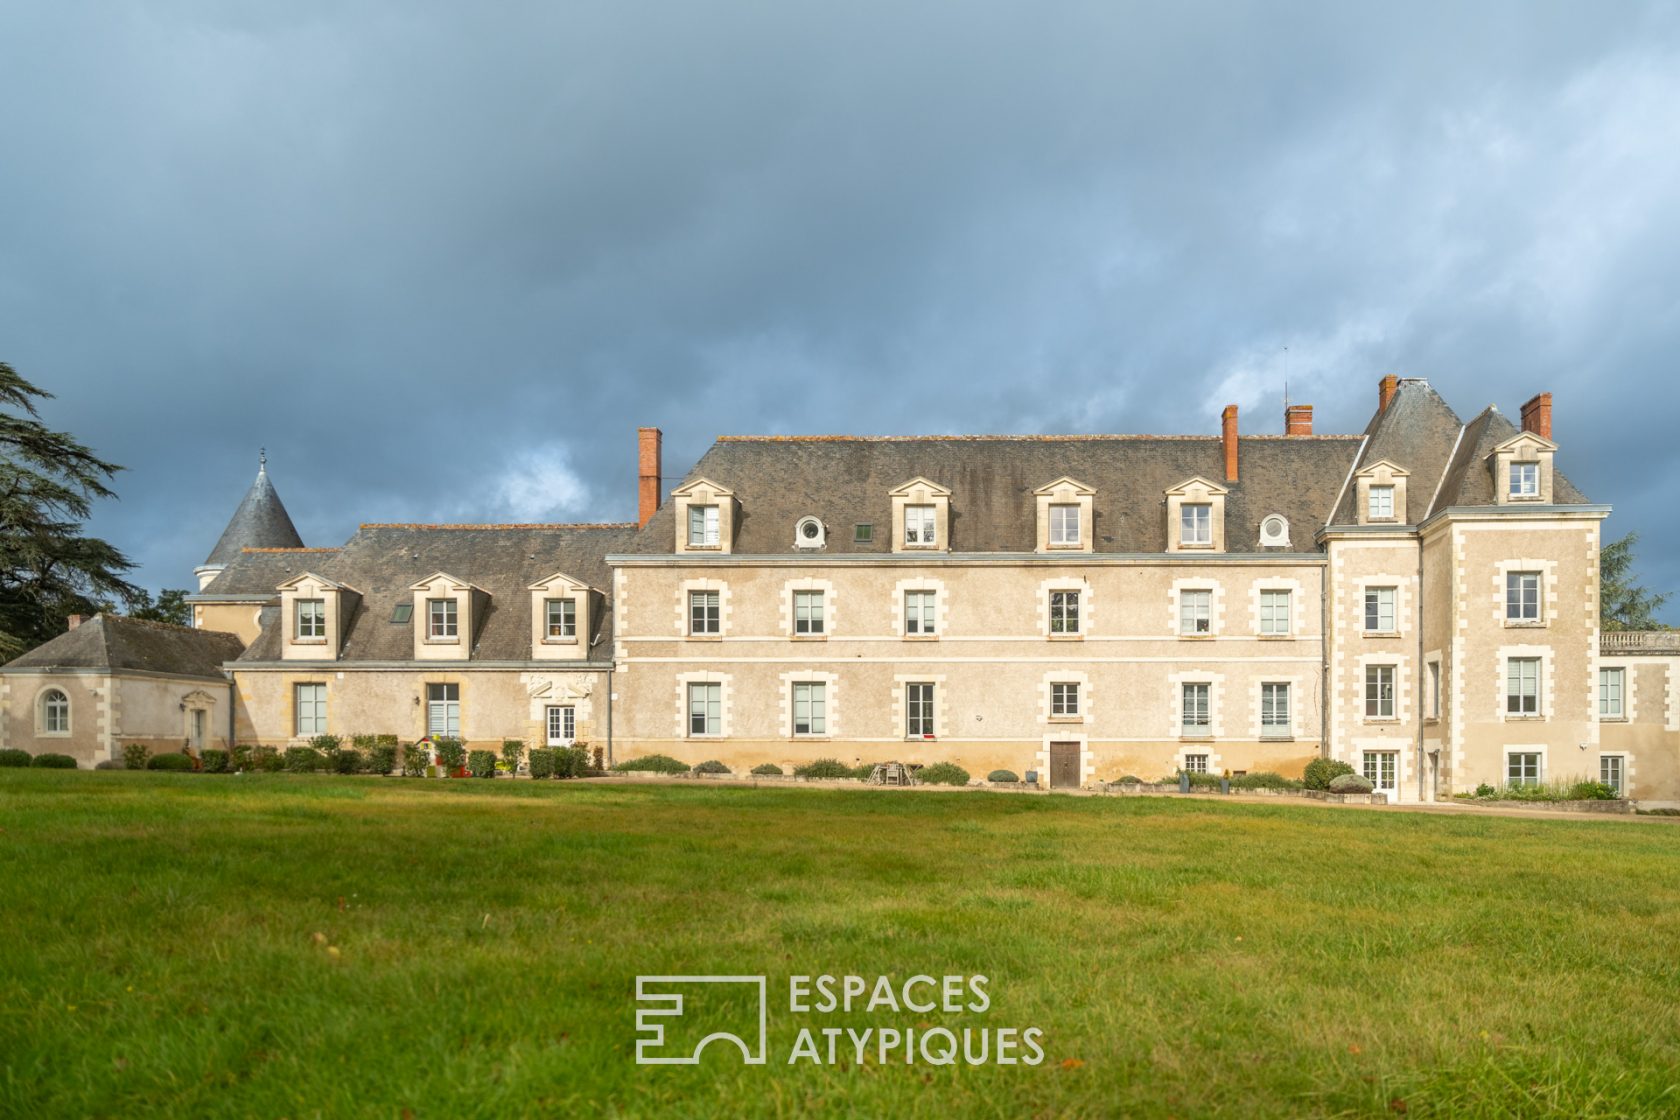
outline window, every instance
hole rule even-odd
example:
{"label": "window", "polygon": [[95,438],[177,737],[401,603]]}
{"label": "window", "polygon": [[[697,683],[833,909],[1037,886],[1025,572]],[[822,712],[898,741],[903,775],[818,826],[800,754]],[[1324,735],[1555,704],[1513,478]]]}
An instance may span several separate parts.
{"label": "window", "polygon": [[1180,635],[1199,635],[1211,633],[1211,591],[1204,590],[1182,591],[1179,599],[1180,617]]}
{"label": "window", "polygon": [[866,544],[873,542],[873,523],[856,523],[854,527],[854,543]]}
{"label": "window", "polygon": [[296,634],[297,639],[324,639],[326,635],[324,600],[316,599],[300,599],[295,602]]}
{"label": "window", "polygon": [[1616,720],[1625,719],[1624,697],[1625,693],[1625,669],[1619,668],[1600,668],[1598,676],[1598,711],[1600,719]]}
{"label": "window", "polygon": [[202,751],[206,745],[208,713],[203,709],[192,709],[189,714],[189,740],[192,747],[198,750]]}
{"label": "window", "polygon": [[1267,636],[1288,636],[1291,628],[1291,592],[1284,590],[1262,590],[1260,596],[1260,634]]}
{"label": "window", "polygon": [[822,682],[796,682],[793,686],[793,732],[795,736],[826,736],[826,684]]}
{"label": "window", "polygon": [[689,735],[694,736],[715,736],[721,734],[721,683],[691,683],[688,687],[689,713]]}
{"label": "window", "polygon": [[1507,755],[1507,783],[1512,786],[1536,786],[1540,784],[1540,755],[1536,752],[1518,752]]}
{"label": "window", "polygon": [[551,640],[576,639],[576,607],[575,600],[569,598],[545,600],[546,637]]}
{"label": "window", "polygon": [[433,640],[454,639],[458,637],[457,614],[457,601],[452,599],[428,599],[428,637]]}
{"label": "window", "polygon": [[409,601],[395,604],[390,621],[394,624],[406,625],[411,621],[413,604]]}
{"label": "window", "polygon": [[1395,667],[1387,665],[1366,667],[1366,678],[1365,715],[1367,719],[1395,719]]}
{"label": "window", "polygon": [[1181,531],[1180,544],[1185,545],[1212,545],[1211,527],[1211,505],[1204,503],[1186,503],[1181,506]]}
{"label": "window", "polygon": [[936,534],[935,507],[931,505],[907,505],[904,509],[905,545],[931,546],[936,544]]}
{"label": "window", "polygon": [[1080,508],[1079,504],[1052,504],[1049,508],[1050,517],[1049,532],[1049,543],[1053,546],[1076,546],[1081,543]]}
{"label": "window", "polygon": [[1205,736],[1211,733],[1210,710],[1210,685],[1206,683],[1187,683],[1182,685],[1182,704],[1181,733],[1186,736]]}
{"label": "window", "polygon": [[1051,716],[1063,718],[1078,717],[1080,713],[1079,698],[1079,685],[1075,682],[1057,682],[1051,684]]}
{"label": "window", "polygon": [[690,634],[695,635],[717,635],[721,633],[720,622],[720,592],[715,591],[690,591],[689,599]]}
{"label": "window", "polygon": [[312,736],[327,733],[326,716],[326,685],[318,683],[295,684],[294,691],[295,733],[299,736]]}
{"label": "window", "polygon": [[1184,771],[1191,773],[1207,773],[1209,756],[1205,754],[1186,754],[1184,758]]}
{"label": "window", "polygon": [[1441,664],[1437,661],[1433,661],[1428,664],[1429,678],[1429,718],[1439,719],[1441,714]]}
{"label": "window", "polygon": [[427,735],[434,737],[460,737],[460,696],[458,684],[428,684],[426,689],[427,697]]}
{"label": "window", "polygon": [[1539,462],[1511,462],[1509,470],[1509,495],[1514,498],[1537,498],[1539,494]]}
{"label": "window", "polygon": [[796,635],[819,636],[825,634],[824,603],[823,591],[794,591],[794,631]]}
{"label": "window", "polygon": [[1080,634],[1080,593],[1076,591],[1052,591],[1050,595],[1049,612],[1051,634]]}
{"label": "window", "polygon": [[1536,716],[1540,715],[1539,702],[1540,658],[1510,658],[1507,664],[1507,714],[1522,716]]}
{"label": "window", "polygon": [[1537,621],[1541,618],[1539,601],[1541,577],[1539,572],[1508,572],[1506,582],[1506,620],[1511,621]]}
{"label": "window", "polygon": [[1396,589],[1391,587],[1367,588],[1364,598],[1364,630],[1369,633],[1393,633],[1397,631],[1395,606],[1396,600]]}
{"label": "window", "polygon": [[1289,737],[1292,733],[1290,706],[1290,685],[1286,683],[1263,683],[1261,694],[1261,733],[1263,737]]}
{"label": "window", "polygon": [[546,708],[547,746],[559,746],[570,745],[575,739],[576,726],[575,707],[569,706],[550,706]]}
{"label": "window", "polygon": [[1624,790],[1623,785],[1624,761],[1622,755],[1605,755],[1600,757],[1600,781],[1607,786],[1619,797],[1623,796]]}
{"label": "window", "polygon": [[70,730],[70,706],[66,694],[56,689],[49,689],[43,694],[41,704],[42,714],[41,725],[44,732],[48,734],[68,734]]}
{"label": "window", "polygon": [[1395,519],[1394,501],[1395,487],[1391,485],[1373,485],[1368,488],[1368,520],[1391,520]]}
{"label": "window", "polygon": [[692,505],[688,505],[688,545],[692,548],[716,548],[720,546],[719,527],[719,507],[715,505]]}
{"label": "window", "polygon": [[934,683],[911,683],[906,686],[906,735],[911,738],[931,738],[935,737],[934,706],[935,700]]}
{"label": "window", "polygon": [[906,591],[905,596],[905,634],[910,635],[931,635],[935,633],[936,621],[936,591]]}

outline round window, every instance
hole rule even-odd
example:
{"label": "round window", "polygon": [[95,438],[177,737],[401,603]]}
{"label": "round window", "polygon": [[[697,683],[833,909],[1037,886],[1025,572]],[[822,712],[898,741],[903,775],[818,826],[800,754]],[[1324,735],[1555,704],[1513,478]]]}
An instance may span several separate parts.
{"label": "round window", "polygon": [[801,535],[807,539],[814,539],[818,536],[820,529],[818,523],[812,520],[807,520],[801,524]]}

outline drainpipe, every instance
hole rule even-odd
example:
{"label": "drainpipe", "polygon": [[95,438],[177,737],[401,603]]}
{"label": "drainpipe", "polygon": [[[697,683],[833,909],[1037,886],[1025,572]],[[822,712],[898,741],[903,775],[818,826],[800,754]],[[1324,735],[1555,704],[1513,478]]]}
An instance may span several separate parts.
{"label": "drainpipe", "polygon": [[613,728],[614,690],[613,668],[609,667],[606,671],[607,679],[607,740],[606,763],[609,770],[614,763]]}
{"label": "drainpipe", "polygon": [[1330,737],[1328,684],[1329,674],[1329,642],[1328,625],[1330,616],[1328,599],[1327,576],[1329,562],[1329,551],[1327,545],[1325,563],[1320,566],[1321,601],[1321,679],[1320,696],[1321,718],[1321,757],[1332,758]]}
{"label": "drainpipe", "polygon": [[226,748],[230,753],[230,758],[235,743],[236,735],[236,714],[235,710],[237,693],[235,678],[230,674],[227,680],[229,695],[229,707]]}
{"label": "drainpipe", "polygon": [[1423,620],[1424,571],[1421,532],[1418,541],[1416,611],[1417,653],[1414,671],[1414,718],[1416,725],[1416,761],[1418,796],[1420,802],[1425,801],[1425,766],[1422,694],[1425,678]]}

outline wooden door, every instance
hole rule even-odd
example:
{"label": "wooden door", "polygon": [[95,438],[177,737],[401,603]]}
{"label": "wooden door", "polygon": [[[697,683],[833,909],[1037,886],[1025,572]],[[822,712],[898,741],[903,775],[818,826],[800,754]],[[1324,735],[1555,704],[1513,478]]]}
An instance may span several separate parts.
{"label": "wooden door", "polygon": [[1079,788],[1081,784],[1080,744],[1076,742],[1054,742],[1050,744],[1049,788]]}

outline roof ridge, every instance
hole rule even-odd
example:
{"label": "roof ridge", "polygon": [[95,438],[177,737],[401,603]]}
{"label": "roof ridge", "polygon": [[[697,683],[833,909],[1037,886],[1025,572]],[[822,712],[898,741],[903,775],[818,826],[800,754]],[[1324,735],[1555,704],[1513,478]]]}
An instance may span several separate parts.
{"label": "roof ridge", "polygon": [[248,546],[240,548],[242,553],[318,553],[339,552],[343,551],[343,546],[323,547],[257,547]]}
{"label": "roof ridge", "polygon": [[162,631],[173,631],[206,634],[227,632],[204,630],[194,627],[123,615],[108,615],[101,613],[95,619],[120,622],[125,625],[130,625]]}
{"label": "roof ridge", "polygon": [[1013,441],[1026,442],[1090,442],[1110,440],[1186,440],[1218,442],[1223,438],[1218,435],[1158,435],[1133,433],[1129,434],[1029,434],[1019,435],[999,434],[866,436],[837,434],[819,435],[725,435],[717,437],[717,442],[737,443],[756,442],[776,443],[783,442],[853,442],[864,443],[980,441],[995,442]]}
{"label": "roof ridge", "polygon": [[[639,527],[636,523],[623,522],[619,523],[360,523],[358,530],[381,529],[487,530],[580,529],[631,529]],[[342,551],[340,549],[321,551]]]}

